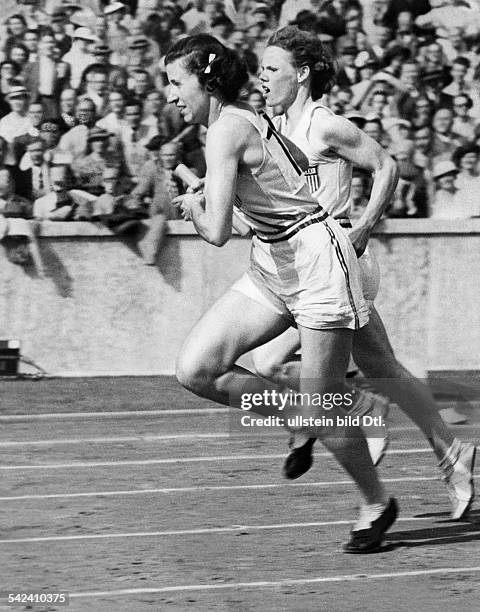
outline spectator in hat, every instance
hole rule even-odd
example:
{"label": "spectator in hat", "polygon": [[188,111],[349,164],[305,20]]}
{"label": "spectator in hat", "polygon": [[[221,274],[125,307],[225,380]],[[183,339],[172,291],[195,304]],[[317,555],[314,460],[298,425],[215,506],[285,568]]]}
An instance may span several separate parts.
{"label": "spectator in hat", "polygon": [[120,137],[122,127],[126,126],[125,109],[126,96],[124,91],[120,89],[114,89],[108,93],[108,108],[109,112],[97,122],[97,126],[118,137]]}
{"label": "spectator in hat", "polygon": [[128,44],[128,60],[126,64],[126,69],[129,76],[129,88],[131,88],[132,84],[130,80],[134,75],[135,71],[140,70],[148,71],[151,77],[156,80],[160,76],[160,71],[157,65],[153,64],[149,59],[150,48],[151,44],[145,36],[139,36],[141,37],[130,38]]}
{"label": "spectator in hat", "polygon": [[61,90],[65,87],[70,78],[69,65],[64,63],[66,70],[60,65],[54,54],[55,44],[55,40],[52,34],[47,32],[41,36],[39,45],[38,60],[28,64],[25,70],[25,84],[32,98],[37,98],[41,101],[46,115],[50,117],[58,117],[59,113],[58,101]]}
{"label": "spectator in hat", "polygon": [[81,220],[87,220],[91,218],[92,203],[95,198],[89,194],[76,190],[71,190],[72,178],[70,167],[62,158],[62,163],[54,157],[50,175],[52,186],[52,191],[34,201],[33,210],[33,217],[40,220],[66,221]]}
{"label": "spectator in hat", "polygon": [[121,168],[121,155],[117,152],[116,154],[109,150],[110,138],[110,133],[95,125],[89,132],[87,140],[88,144],[86,154],[75,159],[72,164],[72,171],[76,180],[76,186],[81,189],[98,197],[103,191],[103,171],[105,167],[115,165]]}
{"label": "spectator in hat", "polygon": [[433,168],[432,177],[434,181],[435,189],[435,195],[430,207],[430,218],[439,219],[449,219],[466,218],[469,216],[463,202],[458,196],[458,192],[455,185],[455,180],[458,173],[458,169],[452,161],[444,160],[436,163]]}
{"label": "spectator in hat", "polygon": [[[148,47],[146,53],[146,60],[149,65],[156,65],[160,60],[161,55],[160,46],[160,40],[155,36],[151,32],[144,22],[137,20],[133,20],[129,26],[129,36],[128,41],[139,38],[144,39],[148,42]],[[164,10],[162,14],[160,22],[164,28],[164,36],[168,37],[169,41],[173,40],[170,30],[170,18]],[[157,37],[159,34],[157,31]]]}
{"label": "spectator in hat", "polygon": [[73,36],[72,47],[70,51],[63,56],[63,61],[67,62],[70,66],[70,84],[73,89],[77,90],[80,86],[81,78],[85,70],[90,64],[94,63],[94,59],[89,50],[89,45],[93,42],[98,41],[89,28],[85,27],[79,27],[74,31]]}
{"label": "spectator in hat", "polygon": [[123,83],[125,87],[127,80],[127,73],[124,67],[118,65],[118,61],[112,61],[112,50],[106,43],[100,42],[91,44],[90,51],[95,61],[95,65],[102,65],[107,72],[109,89],[116,88],[119,86],[119,82]]}
{"label": "spectator in hat", "polygon": [[126,8],[124,4],[119,2],[113,2],[104,8],[104,13],[107,23],[107,34],[106,41],[107,43],[114,53],[118,54],[119,58],[125,56],[125,42],[130,33],[121,23],[125,15]]}
{"label": "spectator in hat", "polygon": [[454,134],[453,129],[453,113],[451,109],[447,108],[439,108],[434,114],[432,123],[433,131],[432,147],[431,150],[434,161],[439,161],[445,159],[450,159],[455,149],[466,143],[463,138]]}
{"label": "spectator in hat", "polygon": [[458,190],[457,194],[459,199],[462,201],[467,213],[471,216],[480,216],[480,187],[479,164],[480,148],[474,144],[467,144],[456,149],[453,154],[452,159],[459,171],[456,177],[455,186]]}
{"label": "spectator in hat", "polygon": [[18,83],[12,82],[12,86],[6,96],[6,99],[11,108],[11,112],[4,116],[0,121],[0,136],[6,140],[9,145],[9,150],[7,154],[5,164],[12,166],[16,165],[16,161],[12,146],[14,139],[20,136],[27,134],[31,127],[31,122],[27,112],[29,99],[27,90],[22,84]]}
{"label": "spectator in hat", "polygon": [[78,124],[62,135],[59,144],[59,149],[70,154],[73,159],[86,154],[88,143],[88,138],[89,130],[95,125],[96,121],[95,105],[89,98],[85,97],[79,100],[76,109],[76,118]]}

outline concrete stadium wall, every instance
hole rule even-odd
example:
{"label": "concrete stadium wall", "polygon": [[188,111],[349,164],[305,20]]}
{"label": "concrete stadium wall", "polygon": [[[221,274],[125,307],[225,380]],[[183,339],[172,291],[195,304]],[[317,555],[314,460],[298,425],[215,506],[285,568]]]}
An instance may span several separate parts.
{"label": "concrete stadium wall", "polygon": [[[42,224],[35,251],[35,266],[25,269],[9,262],[0,248],[0,339],[20,339],[22,353],[49,373],[60,376],[145,374],[171,374],[174,369],[175,356],[190,327],[222,292],[241,275],[248,263],[249,240],[236,236],[222,249],[208,245],[194,233],[190,223],[170,222],[168,238],[157,267],[145,266],[132,243],[119,239],[102,227],[88,223],[62,223],[46,222]],[[378,229],[371,243],[382,268],[382,281],[377,306],[383,316],[396,352],[414,371],[457,369],[480,369],[480,268],[478,264],[480,249],[480,218],[461,221],[407,220],[386,220]]]}

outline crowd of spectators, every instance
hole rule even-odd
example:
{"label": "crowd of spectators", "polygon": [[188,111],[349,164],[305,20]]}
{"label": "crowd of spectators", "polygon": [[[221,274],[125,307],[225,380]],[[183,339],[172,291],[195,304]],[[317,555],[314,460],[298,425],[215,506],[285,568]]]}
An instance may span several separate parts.
{"label": "crowd of spectators", "polygon": [[[138,227],[142,219],[152,218],[146,261],[153,262],[161,242],[166,220],[179,218],[169,201],[186,188],[172,171],[180,161],[202,177],[205,170],[203,128],[186,125],[175,107],[166,103],[167,89],[163,58],[170,45],[190,33],[209,32],[244,56],[251,78],[243,98],[260,111],[265,105],[258,76],[261,54],[272,31],[289,23],[313,32],[338,59],[336,86],[321,102],[354,122],[398,159],[400,182],[385,216],[396,217],[466,218],[480,215],[480,0],[127,0],[123,3],[100,0],[17,0],[6,19],[0,41],[0,213],[3,218],[33,218],[41,220],[91,220],[103,223],[120,234]],[[355,168],[351,196],[355,213],[359,215],[368,200],[370,177]]]}

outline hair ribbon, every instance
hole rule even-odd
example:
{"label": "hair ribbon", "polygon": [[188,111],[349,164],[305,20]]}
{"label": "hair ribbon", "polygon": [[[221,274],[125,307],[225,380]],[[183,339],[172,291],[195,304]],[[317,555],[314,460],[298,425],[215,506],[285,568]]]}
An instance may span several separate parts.
{"label": "hair ribbon", "polygon": [[209,54],[208,63],[208,64],[204,70],[204,74],[210,74],[211,72],[211,66],[216,57],[216,54],[213,53]]}

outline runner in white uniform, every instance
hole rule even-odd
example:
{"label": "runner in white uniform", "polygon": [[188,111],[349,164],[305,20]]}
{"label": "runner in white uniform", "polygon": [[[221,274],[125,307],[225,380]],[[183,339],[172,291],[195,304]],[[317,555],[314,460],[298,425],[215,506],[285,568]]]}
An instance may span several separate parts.
{"label": "runner in white uniform", "polygon": [[[313,193],[318,200],[340,223],[349,213],[348,199],[350,188],[352,163],[375,173],[371,198],[365,212],[351,231],[350,236],[358,254],[364,253],[371,232],[389,200],[396,181],[389,176],[387,156],[380,146],[345,119],[337,116],[316,101],[328,88],[328,84],[334,73],[332,62],[325,55],[317,38],[290,25],[271,36],[263,57],[261,78],[267,105],[280,107],[285,111],[278,123],[281,131],[309,157],[308,179]],[[473,474],[475,447],[470,444],[463,444],[453,437],[438,414],[434,400],[428,388],[410,374],[396,359],[379,315],[372,304],[369,324],[354,334],[353,357],[365,376],[374,379],[379,390],[397,403],[421,429],[439,459],[452,503],[452,518],[461,518],[467,511],[473,499]],[[261,375],[281,384],[297,384],[301,369],[293,358],[299,347],[298,333],[291,329],[268,345],[255,350],[255,366]],[[299,435],[285,466],[295,478],[310,467],[313,439]],[[378,287],[378,275],[367,251],[359,260],[364,273],[364,296],[373,301]]]}
{"label": "runner in white uniform", "polygon": [[[168,101],[176,105],[187,122],[207,126],[206,153],[207,170],[204,193],[189,193],[174,199],[186,219],[191,219],[201,237],[211,244],[222,247],[231,235],[234,202],[254,233],[249,280],[261,292],[263,304],[251,299],[238,288],[229,291],[217,301],[194,327],[181,349],[177,363],[177,377],[180,383],[195,393],[227,405],[239,394],[281,389],[234,365],[242,354],[284,332],[291,323],[276,308],[287,309],[296,320],[301,335],[302,351],[302,393],[323,397],[324,393],[342,391],[350,353],[353,330],[364,325],[368,319],[368,309],[361,294],[361,284],[355,254],[348,237],[311,196],[298,163],[307,161],[298,149],[282,139],[247,106],[236,101],[240,90],[248,78],[246,69],[235,53],[207,34],[184,38],[171,48],[165,59],[170,88]],[[338,424],[337,419],[346,413],[333,405],[327,412],[335,426],[312,428],[312,433],[319,438],[356,482],[364,499],[364,505],[346,548],[347,552],[363,553],[378,549],[397,512],[395,500],[387,496],[377,476],[360,429]],[[303,416],[321,416],[326,409],[308,404],[297,411]],[[278,417],[279,411],[266,402],[256,412]],[[291,414],[297,407],[288,407]]]}

